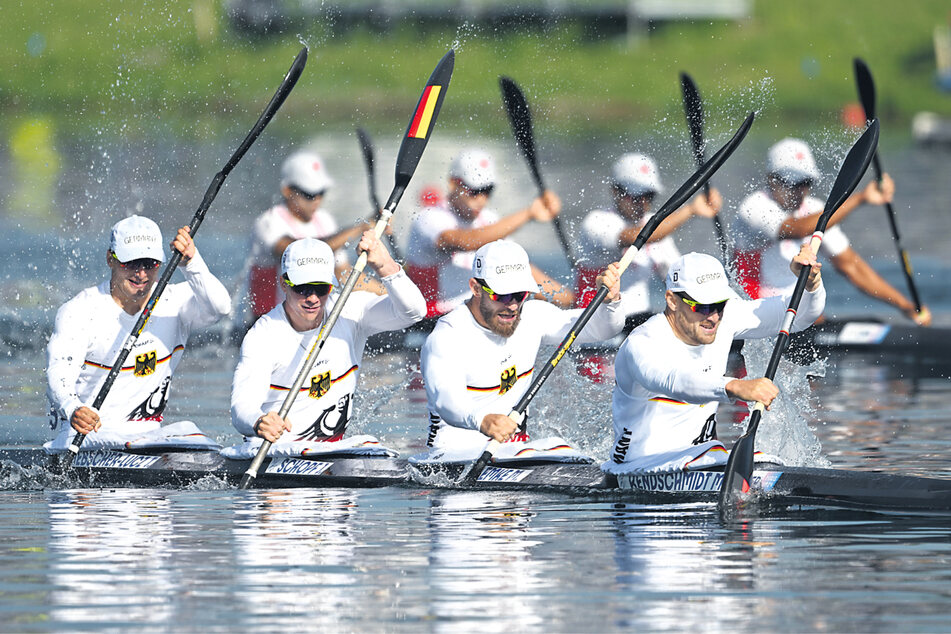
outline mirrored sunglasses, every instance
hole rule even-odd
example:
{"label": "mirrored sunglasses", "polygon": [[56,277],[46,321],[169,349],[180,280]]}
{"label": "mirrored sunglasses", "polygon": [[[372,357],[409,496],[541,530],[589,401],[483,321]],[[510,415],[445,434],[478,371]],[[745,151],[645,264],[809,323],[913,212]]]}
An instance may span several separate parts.
{"label": "mirrored sunglasses", "polygon": [[716,312],[721,314],[724,310],[728,300],[724,300],[720,302],[705,304],[700,303],[681,294],[680,296],[684,303],[688,305],[693,312],[704,315],[708,315]]}
{"label": "mirrored sunglasses", "polygon": [[121,262],[113,252],[112,256],[121,268],[135,271],[136,270],[155,270],[161,266],[161,261],[149,258],[142,258],[131,260],[127,262]]}
{"label": "mirrored sunglasses", "polygon": [[483,280],[477,280],[482,288],[491,300],[505,304],[509,304],[513,302],[522,303],[530,293],[529,291],[521,291],[504,294],[500,294],[496,293],[489,288]]}
{"label": "mirrored sunglasses", "polygon": [[335,285],[328,283],[311,283],[294,285],[286,277],[282,279],[290,289],[302,297],[306,297],[315,294],[320,298],[327,296],[333,289]]}

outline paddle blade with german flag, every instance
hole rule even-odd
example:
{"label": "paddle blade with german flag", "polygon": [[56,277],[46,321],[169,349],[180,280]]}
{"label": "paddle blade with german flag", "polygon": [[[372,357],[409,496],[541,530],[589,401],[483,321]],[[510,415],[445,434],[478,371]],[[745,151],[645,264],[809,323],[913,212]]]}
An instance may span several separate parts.
{"label": "paddle blade with german flag", "polygon": [[[420,158],[429,140],[448,88],[454,67],[454,51],[450,50],[439,62],[432,73],[420,97],[399,150],[396,165],[396,188],[405,188],[414,173]],[[391,206],[388,200],[387,207]]]}

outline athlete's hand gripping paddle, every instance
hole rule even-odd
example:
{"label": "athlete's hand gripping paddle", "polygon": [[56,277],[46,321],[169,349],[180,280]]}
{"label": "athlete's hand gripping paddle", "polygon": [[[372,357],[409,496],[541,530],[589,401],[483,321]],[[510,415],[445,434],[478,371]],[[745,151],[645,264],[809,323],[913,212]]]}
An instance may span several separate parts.
{"label": "athlete's hand gripping paddle", "polygon": [[[852,147],[845,158],[830,192],[823,212],[819,217],[810,245],[814,254],[818,252],[827,224],[834,213],[855,189],[868,168],[876,149],[879,133],[878,119],[872,121],[868,128]],[[751,414],[746,432],[734,444],[725,469],[718,501],[718,506],[722,515],[729,515],[740,500],[740,494],[750,491],[754,466],[754,439],[765,405],[757,401]],[[766,378],[773,380],[780,360],[789,342],[792,325],[811,270],[811,266],[802,266],[765,374]]]}
{"label": "athlete's hand gripping paddle", "polygon": [[[737,148],[745,137],[754,120],[754,113],[750,113],[733,137],[708,161],[699,168],[648,221],[641,230],[632,245],[628,247],[619,263],[618,276],[622,275],[633,259],[662,221],[674,211],[682,206],[719,168]],[[579,334],[609,293],[609,289],[603,284],[592,301],[584,310],[552,356],[536,375],[527,391],[508,415],[519,425],[523,422],[528,405],[571,346]],[[480,457],[463,477],[463,482],[470,483],[477,481],[481,473],[491,460],[500,443],[493,438]]]}
{"label": "athlete's hand gripping paddle", "polygon": [[[255,141],[279,109],[297,82],[305,66],[307,59],[307,48],[305,47],[299,52],[278,89],[249,133],[222,169],[214,177],[189,225],[190,235],[193,239],[207,212],[222,186],[225,179]],[[161,295],[182,258],[182,254],[174,250],[171,257],[130,334],[124,342],[118,356],[92,404],[93,409],[100,408],[118,376],[124,362],[144,329]],[[72,460],[78,452],[86,436],[76,432],[69,447],[67,468],[72,465]]]}
{"label": "athlete's hand gripping paddle", "polygon": [[[454,53],[451,49],[438,63],[421,95],[401,144],[396,163],[395,185],[374,229],[378,238],[382,235],[413,175],[433,129],[452,75],[454,64]],[[364,251],[359,257],[330,314],[324,321],[299,372],[278,413],[282,419],[286,418],[305,378],[310,372],[327,338],[330,333],[367,262],[367,255]],[[246,489],[256,477],[272,443],[265,440],[240,482],[240,488]]]}

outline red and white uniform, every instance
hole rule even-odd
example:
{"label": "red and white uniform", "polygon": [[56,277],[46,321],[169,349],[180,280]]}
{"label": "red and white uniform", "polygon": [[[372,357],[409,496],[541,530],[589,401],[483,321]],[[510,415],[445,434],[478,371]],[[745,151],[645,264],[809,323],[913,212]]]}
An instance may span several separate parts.
{"label": "red and white uniform", "polygon": [[[724,387],[733,377],[724,376],[733,339],[753,339],[774,336],[781,326],[789,301],[789,296],[777,296],[758,300],[731,299],[727,304],[714,342],[707,345],[688,345],[676,336],[664,314],[657,314],[633,331],[619,349],[615,362],[616,383],[613,394],[614,445],[610,458],[614,463],[623,463],[680,450],[710,439],[702,437],[706,421],[716,413],[719,403],[731,402]],[[825,304],[825,289],[822,285],[814,292],[804,292],[792,330],[797,332],[809,327],[821,313]]]}
{"label": "red and white uniform", "polygon": [[[290,212],[284,204],[278,204],[266,211],[255,220],[253,232],[251,251],[251,266],[249,274],[248,286],[253,315],[257,317],[268,312],[280,301],[277,284],[278,270],[280,258],[274,254],[274,247],[282,237],[290,237],[294,239],[311,238],[321,239],[339,232],[339,228],[332,215],[322,209],[317,210],[309,222],[304,222]],[[349,261],[346,254],[342,249],[335,254],[338,264],[345,264]]]}
{"label": "red and white uniform", "polygon": [[[620,233],[630,225],[621,215],[613,211],[596,210],[588,213],[582,224],[580,258],[578,272],[577,305],[583,307],[588,305],[598,291],[597,277],[608,265],[621,259],[627,248],[619,246]],[[661,277],[665,276],[668,267],[681,256],[673,238],[669,236],[657,242],[646,244],[637,253],[621,279],[622,300],[625,314],[649,311],[649,294],[651,275],[655,273]]]}
{"label": "red and white uniform", "polygon": [[446,206],[442,205],[421,209],[412,223],[407,252],[407,272],[423,293],[427,303],[427,317],[434,317],[448,312],[461,304],[471,294],[468,284],[471,274],[475,251],[457,251],[450,253],[437,248],[439,236],[447,230],[479,228],[499,222],[499,216],[491,209],[483,209],[473,221],[462,220]]}
{"label": "red and white uniform", "polygon": [[[736,245],[734,256],[737,268],[738,281],[751,298],[767,297],[782,294],[791,294],[797,277],[790,272],[789,264],[799,251],[802,244],[808,243],[812,236],[799,240],[778,238],[779,230],[790,214],[782,209],[765,191],[757,191],[746,198],[741,204],[734,226]],[[833,258],[849,248],[849,239],[838,225],[826,229],[818,254]],[[792,215],[797,218],[823,212],[824,201],[809,195]]]}
{"label": "red and white uniform", "polygon": [[[529,388],[539,347],[543,344],[559,344],[580,316],[583,309],[563,310],[543,301],[530,300],[523,305],[520,323],[513,335],[507,338],[495,334],[477,323],[467,305],[461,305],[440,319],[421,350],[421,369],[426,389],[430,419],[428,446],[461,449],[472,447],[484,447],[489,439],[479,431],[483,417],[489,413],[508,414]],[[600,306],[577,339],[579,343],[601,341],[615,337],[622,329],[625,320],[618,301]]]}
{"label": "red and white uniform", "polygon": [[[293,427],[292,432],[282,435],[280,442],[340,440],[351,416],[351,403],[367,338],[376,333],[404,328],[420,320],[425,313],[425,302],[419,290],[402,270],[382,280],[388,294],[383,296],[361,291],[352,292],[301,389],[288,415]],[[256,322],[244,339],[233,379],[231,406],[232,423],[239,432],[247,437],[255,437],[254,425],[259,418],[270,411],[278,412],[321,328],[299,333],[289,323],[283,305],[279,304]],[[326,314],[330,313],[339,296],[333,293],[325,308]]]}
{"label": "red and white uniform", "polygon": [[[196,255],[182,268],[187,282],[167,285],[145,328],[137,340],[100,409],[101,431],[137,434],[159,428],[169,396],[171,378],[181,358],[189,336],[195,329],[210,325],[230,312],[230,298],[227,289],[210,271],[200,255]],[[54,330],[47,347],[48,365],[47,372],[52,431],[57,437],[56,446],[74,435],[69,420],[75,410],[82,405],[91,406],[140,314],[129,315],[111,297],[109,279],[96,286],[85,289],[62,306],[57,313]]]}

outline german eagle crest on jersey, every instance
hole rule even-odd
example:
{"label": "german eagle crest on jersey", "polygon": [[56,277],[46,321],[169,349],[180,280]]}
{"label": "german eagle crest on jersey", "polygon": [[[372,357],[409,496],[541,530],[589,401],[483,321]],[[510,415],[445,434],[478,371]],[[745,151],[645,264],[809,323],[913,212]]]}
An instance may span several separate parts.
{"label": "german eagle crest on jersey", "polygon": [[517,380],[516,366],[513,366],[501,372],[499,392],[500,395],[504,394],[513,387]]}
{"label": "german eagle crest on jersey", "polygon": [[311,378],[311,384],[307,395],[311,398],[318,399],[325,395],[329,390],[331,386],[330,372],[329,371]]}
{"label": "german eagle crest on jersey", "polygon": [[135,359],[134,375],[141,377],[150,375],[154,373],[156,368],[157,353],[155,350],[137,355]]}

